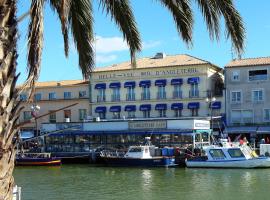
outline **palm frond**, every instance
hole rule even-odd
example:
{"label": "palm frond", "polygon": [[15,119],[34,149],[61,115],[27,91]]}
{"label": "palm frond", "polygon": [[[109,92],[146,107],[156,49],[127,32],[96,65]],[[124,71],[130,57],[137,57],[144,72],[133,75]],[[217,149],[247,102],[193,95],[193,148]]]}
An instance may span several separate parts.
{"label": "palm frond", "polygon": [[209,33],[211,39],[217,38],[215,39],[219,40],[219,32],[220,28],[219,23],[220,17],[220,13],[216,8],[215,4],[213,4],[212,0],[196,0],[199,7],[205,19],[206,23]]}
{"label": "palm frond", "polygon": [[190,0],[160,0],[161,4],[169,10],[173,16],[178,32],[181,36],[184,42],[188,44],[188,45],[192,45],[192,41],[193,21],[193,16],[190,4]]}
{"label": "palm frond", "polygon": [[239,13],[236,9],[234,5],[232,0],[211,0],[212,3],[215,9],[222,14],[225,20],[225,24],[227,33],[227,38],[231,38],[232,44],[235,50],[239,57],[243,53],[244,49],[245,33],[245,29],[244,24],[241,17]]}
{"label": "palm frond", "polygon": [[56,0],[50,0],[50,4],[53,10],[56,11],[59,17],[61,24],[62,33],[64,41],[65,56],[68,57],[69,49],[69,39],[68,35],[69,31],[68,21],[69,11],[70,13],[71,0],[60,0],[62,1]]}
{"label": "palm frond", "polygon": [[127,43],[130,48],[131,61],[134,65],[135,59],[135,53],[141,50],[141,41],[140,36],[131,7],[129,0],[119,0],[115,1],[109,0],[100,0],[100,4],[102,5],[104,11],[106,9],[106,13],[111,15],[111,19],[114,20],[123,34],[123,38],[127,41]]}
{"label": "palm frond", "polygon": [[71,2],[69,16],[69,22],[70,26],[73,36],[75,45],[77,49],[79,56],[79,65],[83,75],[85,79],[89,78],[90,73],[92,69],[94,66],[94,51],[92,46],[93,36],[93,32],[92,28],[93,28],[92,5],[90,0],[76,0],[72,1]]}
{"label": "palm frond", "polygon": [[[28,76],[27,81],[26,81],[31,89],[34,88],[35,83],[39,76],[41,63],[41,57],[43,46],[43,18],[44,0],[32,0],[31,6],[30,21],[28,31]],[[32,89],[30,92],[30,97],[32,94]]]}

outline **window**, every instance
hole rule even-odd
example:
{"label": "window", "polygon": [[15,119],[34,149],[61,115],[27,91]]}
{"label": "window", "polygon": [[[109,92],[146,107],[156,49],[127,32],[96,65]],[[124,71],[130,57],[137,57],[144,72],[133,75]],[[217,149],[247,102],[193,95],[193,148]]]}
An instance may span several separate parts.
{"label": "window", "polygon": [[264,109],[264,115],[263,113],[264,119],[264,121],[270,121],[270,109]]}
{"label": "window", "polygon": [[160,109],[159,111],[158,109],[159,115],[159,117],[166,117],[166,110],[164,109]]}
{"label": "window", "polygon": [[71,110],[64,110],[64,120],[67,122],[66,120],[70,120],[71,118]]}
{"label": "window", "polygon": [[241,150],[239,149],[229,149],[228,151],[229,155],[233,158],[238,158],[245,157]]}
{"label": "window", "polygon": [[40,101],[41,99],[41,93],[37,93],[35,94],[34,95],[34,100],[36,101]]}
{"label": "window", "polygon": [[102,89],[98,89],[97,103],[98,102],[105,102],[106,101],[105,90],[106,89],[100,88]]}
{"label": "window", "polygon": [[251,110],[232,110],[231,113],[231,122],[235,124],[243,123],[250,124],[248,123],[253,123],[253,111]]}
{"label": "window", "polygon": [[240,72],[238,71],[233,71],[232,74],[232,81],[239,81],[240,77],[239,76]]}
{"label": "window", "polygon": [[128,111],[127,114],[128,114],[128,118],[136,118],[135,113],[135,111]]}
{"label": "window", "polygon": [[190,89],[189,94],[190,98],[196,97],[200,97],[199,96],[198,84],[191,84],[191,91]]}
{"label": "window", "polygon": [[23,115],[24,120],[30,120],[32,117],[31,111],[25,111],[24,110]]}
{"label": "window", "polygon": [[141,99],[144,100],[150,100],[150,91],[149,86],[143,86],[142,89],[142,94]]}
{"label": "window", "polygon": [[85,109],[79,109],[79,120],[81,120],[81,121],[85,119],[86,119],[87,115],[87,110]]}
{"label": "window", "polygon": [[[56,113],[53,113],[49,114],[49,122],[52,123],[56,123]],[[53,110],[49,111],[49,112],[53,112],[51,111]]]}
{"label": "window", "polygon": [[64,99],[71,99],[71,92],[64,92]]}
{"label": "window", "polygon": [[113,115],[113,119],[120,119],[120,112],[114,112],[112,113]]}
{"label": "window", "polygon": [[210,149],[209,152],[213,159],[225,159],[226,157],[221,149]]}
{"label": "window", "polygon": [[173,96],[173,98],[182,98],[182,96],[181,85],[174,85]]}
{"label": "window", "polygon": [[127,87],[127,96],[126,100],[129,101],[134,101],[135,99],[135,91],[134,87]]}
{"label": "window", "polygon": [[182,109],[175,109],[174,112],[174,117],[181,117],[182,115]]}
{"label": "window", "polygon": [[158,99],[166,99],[166,97],[165,86],[161,85],[163,86],[158,86],[157,100]]}
{"label": "window", "polygon": [[251,110],[242,110],[241,116],[242,118],[242,122],[245,123],[253,123],[253,111]]}
{"label": "window", "polygon": [[25,94],[20,94],[20,101],[26,101],[27,99],[27,95]]}
{"label": "window", "polygon": [[266,69],[264,70],[250,70],[249,73],[249,81],[256,81],[267,80],[267,71]]}
{"label": "window", "polygon": [[113,91],[112,98],[111,100],[114,101],[120,101],[120,88],[112,88],[112,93]]}
{"label": "window", "polygon": [[143,117],[146,118],[150,118],[150,110],[146,110],[142,111],[143,113]]}
{"label": "window", "polygon": [[86,97],[86,91],[79,91],[79,98],[83,98]]}
{"label": "window", "polygon": [[232,91],[231,94],[231,103],[240,103],[241,101],[241,91]]}
{"label": "window", "polygon": [[49,100],[53,100],[56,99],[56,93],[54,92],[50,93],[49,94]]}
{"label": "window", "polygon": [[252,93],[252,98],[253,102],[263,101],[263,90],[253,90]]}
{"label": "window", "polygon": [[194,116],[198,116],[198,109],[194,108],[195,109],[190,109],[191,113],[192,118]]}

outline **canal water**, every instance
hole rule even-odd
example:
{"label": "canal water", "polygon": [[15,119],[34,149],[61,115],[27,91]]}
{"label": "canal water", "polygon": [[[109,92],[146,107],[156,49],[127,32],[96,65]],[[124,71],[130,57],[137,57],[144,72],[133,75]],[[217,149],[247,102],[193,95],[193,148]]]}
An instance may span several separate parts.
{"label": "canal water", "polygon": [[17,185],[22,187],[22,200],[29,200],[91,200],[167,200],[179,199],[198,200],[251,200],[255,199],[260,200],[269,199],[270,193],[270,169],[196,169],[174,168],[155,168],[151,169],[141,168],[121,168],[99,167],[88,165],[63,165],[60,167],[16,167],[14,174],[15,180]]}

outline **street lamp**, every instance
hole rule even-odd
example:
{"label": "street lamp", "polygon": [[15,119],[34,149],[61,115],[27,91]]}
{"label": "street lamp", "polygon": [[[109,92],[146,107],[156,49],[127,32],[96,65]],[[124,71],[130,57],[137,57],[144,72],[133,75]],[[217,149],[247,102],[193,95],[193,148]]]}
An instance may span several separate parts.
{"label": "street lamp", "polygon": [[38,136],[38,132],[37,121],[36,116],[37,118],[38,113],[40,110],[40,106],[36,104],[33,104],[31,107],[31,114],[34,119],[35,117],[35,124],[36,132],[36,136]]}
{"label": "street lamp", "polygon": [[212,97],[212,93],[210,98],[207,97],[206,100],[206,102],[209,102],[210,108],[210,120],[211,126],[210,126],[212,133],[213,131],[213,107],[212,103],[216,101],[216,98],[214,97]]}

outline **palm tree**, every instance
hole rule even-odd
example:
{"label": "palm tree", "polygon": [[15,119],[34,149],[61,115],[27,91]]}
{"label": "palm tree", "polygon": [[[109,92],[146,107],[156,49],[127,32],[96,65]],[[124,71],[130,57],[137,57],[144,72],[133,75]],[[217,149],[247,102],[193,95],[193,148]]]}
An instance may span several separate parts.
{"label": "palm tree", "polygon": [[[14,167],[15,150],[14,150],[19,127],[17,124],[21,109],[20,104],[17,100],[21,90],[16,90],[15,86],[19,75],[16,74],[16,64],[17,55],[16,46],[18,34],[16,12],[17,0],[0,0],[0,102],[0,200],[12,199],[12,190],[14,181],[12,175]],[[68,50],[69,32],[71,31],[75,45],[77,49],[79,57],[79,66],[85,79],[88,77],[94,65],[94,51],[92,45],[94,39],[93,32],[93,18],[92,1],[88,0],[32,0],[29,13],[30,19],[28,37],[28,77],[23,88],[30,88],[30,94],[32,94],[35,83],[39,75],[43,41],[43,11],[45,3],[49,3],[60,19],[65,50],[65,55],[68,56]],[[224,18],[227,37],[231,39],[235,51],[239,56],[243,52],[243,48],[245,33],[242,20],[238,12],[235,8],[232,0],[158,0],[162,5],[169,10],[173,17],[178,31],[184,42],[192,46],[193,17],[192,13],[191,4],[193,1],[197,3],[205,19],[211,39],[219,39],[220,21],[220,17]],[[141,48],[141,41],[129,0],[98,0],[104,12],[111,15],[112,19],[117,25],[123,34],[123,36],[130,48],[131,62],[135,65],[135,55]]]}

